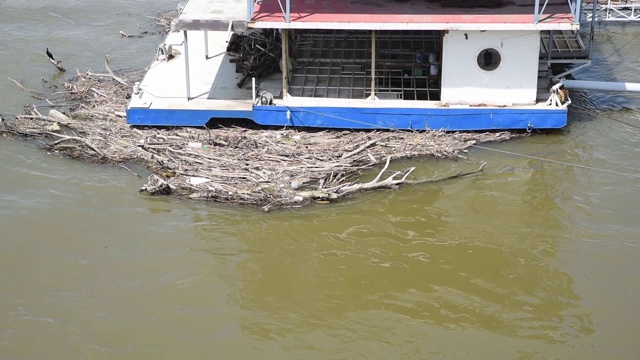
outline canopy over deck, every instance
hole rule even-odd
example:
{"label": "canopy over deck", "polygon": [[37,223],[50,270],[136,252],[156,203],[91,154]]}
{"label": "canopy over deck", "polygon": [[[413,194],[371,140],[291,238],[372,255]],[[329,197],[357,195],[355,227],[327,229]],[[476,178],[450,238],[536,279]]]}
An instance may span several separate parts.
{"label": "canopy over deck", "polygon": [[247,10],[247,5],[251,0],[189,0],[180,14],[176,23],[176,30],[199,30],[218,31],[227,30],[230,21],[236,24],[236,28],[246,26],[246,20],[250,15]]}
{"label": "canopy over deck", "polygon": [[[382,30],[542,30],[577,29],[572,11],[567,0],[549,0],[543,14],[536,19],[534,1],[529,0],[457,1],[412,0],[408,1],[388,0],[368,0],[364,1],[342,0],[290,0],[290,19],[287,23],[286,12],[281,10],[278,0],[266,0],[256,5],[250,27],[263,28],[296,28]],[[485,6],[473,6],[481,3]]]}
{"label": "canopy over deck", "polygon": [[579,18],[582,0],[261,0],[190,0],[176,23],[178,30],[221,30],[232,21],[239,27],[290,29],[342,29],[365,30],[574,30],[579,28]]}

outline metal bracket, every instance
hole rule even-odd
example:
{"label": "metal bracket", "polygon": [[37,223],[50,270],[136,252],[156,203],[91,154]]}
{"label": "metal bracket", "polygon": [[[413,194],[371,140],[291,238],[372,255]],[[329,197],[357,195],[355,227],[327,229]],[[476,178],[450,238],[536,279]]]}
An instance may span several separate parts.
{"label": "metal bracket", "polygon": [[162,60],[167,61],[171,60],[172,57],[173,59],[173,49],[172,45],[168,44],[167,44],[163,42],[158,46],[156,54],[156,60],[160,60],[160,57],[163,56]]}

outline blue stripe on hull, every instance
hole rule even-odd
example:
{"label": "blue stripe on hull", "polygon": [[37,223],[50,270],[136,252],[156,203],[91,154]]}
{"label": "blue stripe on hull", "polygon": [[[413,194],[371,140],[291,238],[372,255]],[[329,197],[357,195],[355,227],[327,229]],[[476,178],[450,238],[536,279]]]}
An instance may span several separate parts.
{"label": "blue stripe on hull", "polygon": [[356,108],[322,107],[257,106],[251,111],[194,110],[130,108],[127,112],[127,122],[132,125],[175,126],[203,126],[212,118],[235,118],[252,120],[260,125],[360,129],[410,129],[423,130],[427,129],[456,131],[461,130],[539,129],[560,128],[567,124],[567,111],[560,109],[475,108]]}
{"label": "blue stripe on hull", "polygon": [[332,128],[373,129],[412,129],[423,130],[427,129],[438,130],[486,130],[538,128],[536,129],[561,128],[567,124],[567,111],[559,109],[472,108],[426,108],[346,108],[324,107],[300,107],[290,108],[278,106],[258,106],[254,108],[253,119],[256,123],[263,125],[296,126]]}
{"label": "blue stripe on hull", "polygon": [[137,108],[127,108],[127,123],[131,125],[148,126],[203,126],[212,118],[227,118],[248,119],[252,119],[252,111],[224,110],[205,110],[183,109],[159,109]]}

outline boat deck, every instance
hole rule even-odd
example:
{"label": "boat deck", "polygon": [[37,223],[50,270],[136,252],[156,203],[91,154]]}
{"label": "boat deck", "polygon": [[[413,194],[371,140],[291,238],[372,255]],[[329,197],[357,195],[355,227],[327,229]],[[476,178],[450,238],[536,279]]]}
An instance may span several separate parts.
{"label": "boat deck", "polygon": [[[131,106],[154,108],[226,109],[234,111],[252,111],[252,87],[250,79],[240,87],[236,86],[243,74],[236,72],[233,56],[227,52],[227,32],[211,31],[206,37],[204,32],[188,31],[189,51],[189,91],[188,93],[185,67],[184,32],[173,32],[167,38],[164,44],[171,45],[178,55],[169,61],[155,58],[140,86],[141,96],[133,96]],[[371,76],[370,67],[370,41],[351,34],[348,41],[344,40],[345,32],[339,32],[303,34],[296,58],[297,65],[292,71],[288,92],[292,97],[317,98],[326,98],[352,100],[365,99],[370,95]],[[397,35],[390,33],[379,35],[376,94],[380,100],[420,100],[439,101],[438,75],[429,75],[429,65],[417,68],[413,59],[408,59],[405,66],[401,59],[401,48],[394,48],[402,44]],[[437,33],[421,32],[402,33],[404,43],[411,42],[409,48],[438,49],[439,37]],[[282,76],[280,72],[261,79],[256,88],[269,92],[282,102]],[[393,60],[386,60],[386,53],[394,55]],[[206,38],[208,46],[203,46]]]}
{"label": "boat deck", "polygon": [[[343,128],[377,128],[471,130],[486,129],[527,128],[530,122],[541,128],[562,127],[566,122],[566,110],[549,108],[544,103],[548,78],[541,74],[539,101],[535,104],[506,107],[451,105],[444,106],[438,100],[440,87],[431,88],[417,87],[413,82],[427,75],[404,72],[396,77],[404,79],[393,87],[383,82],[377,84],[377,99],[369,99],[370,73],[345,68],[368,58],[367,42],[354,38],[355,53],[345,48],[347,43],[338,42],[342,47],[334,46],[336,42],[326,41],[319,47],[317,41],[305,41],[309,46],[300,49],[299,60],[316,59],[316,52],[324,53],[328,47],[336,53],[324,54],[328,63],[344,61],[345,53],[353,54],[354,64],[340,64],[342,74],[337,75],[321,64],[306,64],[304,71],[293,71],[289,89],[290,96],[282,98],[282,73],[276,73],[261,79],[256,89],[267,91],[274,95],[274,106],[254,106],[251,80],[240,87],[236,86],[242,75],[236,71],[233,55],[226,52],[228,35],[227,31],[188,31],[186,43],[183,32],[172,32],[164,43],[172,46],[176,56],[168,62],[159,57],[154,60],[139,87],[141,91],[133,94],[127,112],[127,122],[132,125],[173,126],[203,126],[211,120],[221,123],[229,119],[248,119],[263,125],[332,127]],[[422,36],[418,33],[404,41],[419,41],[427,49],[437,37]],[[380,37],[381,44],[388,43],[387,50],[394,50],[392,37]],[[189,74],[185,71],[187,60],[189,64]],[[313,39],[317,40],[328,39],[322,36]],[[377,71],[385,71],[382,65]],[[188,43],[188,54],[184,49]]]}
{"label": "boat deck", "polygon": [[[206,35],[200,31],[188,31],[189,91],[187,91],[186,62],[184,43],[184,32],[173,32],[165,39],[165,44],[171,45],[178,56],[166,62],[161,58],[153,61],[140,85],[140,95],[132,95],[130,107],[153,109],[167,109],[216,110],[219,117],[238,118],[249,118],[252,108],[252,85],[250,80],[241,87],[236,86],[242,74],[236,73],[235,64],[231,62],[231,55],[226,53],[228,35],[226,31],[211,31]],[[282,74],[275,74],[263,79],[259,85],[261,89],[280,95],[282,87]]]}

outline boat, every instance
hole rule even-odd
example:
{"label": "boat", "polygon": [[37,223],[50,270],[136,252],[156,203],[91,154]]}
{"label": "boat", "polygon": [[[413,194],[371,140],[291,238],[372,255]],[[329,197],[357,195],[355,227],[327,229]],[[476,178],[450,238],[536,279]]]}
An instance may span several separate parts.
{"label": "boat", "polygon": [[135,84],[127,112],[127,124],[141,126],[215,126],[246,119],[264,126],[359,129],[443,130],[447,131],[516,129],[525,130],[563,128],[567,123],[568,91],[550,82],[553,64],[572,65],[588,64],[588,52],[579,35],[582,0],[216,0],[188,0],[171,26],[172,30],[158,49],[142,81]]}

